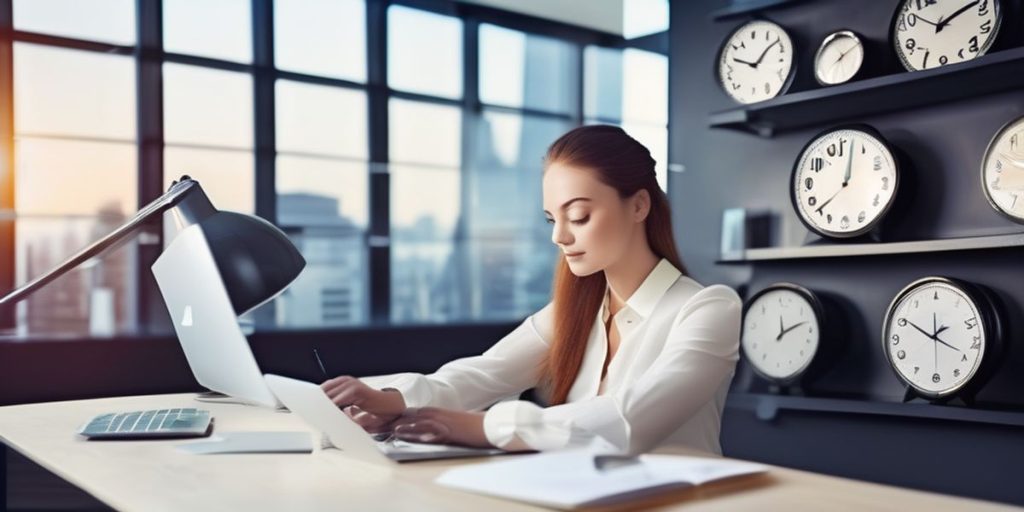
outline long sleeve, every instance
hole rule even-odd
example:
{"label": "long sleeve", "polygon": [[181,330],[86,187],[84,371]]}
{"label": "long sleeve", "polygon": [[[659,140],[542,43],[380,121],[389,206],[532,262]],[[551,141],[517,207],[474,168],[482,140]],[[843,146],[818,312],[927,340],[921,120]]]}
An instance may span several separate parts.
{"label": "long sleeve", "polygon": [[741,315],[741,302],[737,294],[727,286],[715,285],[700,290],[685,304],[674,318],[665,344],[649,368],[635,382],[607,395],[601,395],[544,409],[523,400],[498,403],[486,413],[484,423],[486,435],[492,444],[510,450],[530,449],[549,450],[601,442],[616,452],[632,454],[643,453],[658,445],[715,397],[716,393],[731,377],[737,363]]}
{"label": "long sleeve", "polygon": [[538,368],[548,349],[552,326],[552,305],[549,304],[523,321],[520,325],[481,355],[462,358],[449,362],[432,374],[404,373],[360,378],[364,383],[377,389],[388,387],[396,389],[401,392],[408,408],[430,406],[464,410],[480,410],[501,399],[518,394],[535,386],[538,381]]}

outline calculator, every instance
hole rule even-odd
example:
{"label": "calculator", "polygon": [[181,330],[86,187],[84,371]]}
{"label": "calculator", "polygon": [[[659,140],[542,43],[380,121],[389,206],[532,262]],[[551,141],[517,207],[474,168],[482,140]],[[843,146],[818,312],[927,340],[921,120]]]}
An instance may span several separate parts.
{"label": "calculator", "polygon": [[189,408],[174,408],[108,413],[99,415],[91,419],[79,430],[79,434],[90,439],[132,439],[206,437],[212,432],[212,418],[208,410]]}

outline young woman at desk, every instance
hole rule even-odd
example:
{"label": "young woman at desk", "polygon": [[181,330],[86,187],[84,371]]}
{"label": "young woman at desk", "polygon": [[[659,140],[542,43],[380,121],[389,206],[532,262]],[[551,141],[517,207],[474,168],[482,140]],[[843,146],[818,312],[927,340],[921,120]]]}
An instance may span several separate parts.
{"label": "young woman at desk", "polygon": [[[584,126],[570,131],[553,143],[546,154],[543,181],[544,214],[552,225],[552,241],[561,250],[556,265],[552,301],[481,355],[451,361],[430,375],[409,373],[361,378],[340,376],[320,385],[333,402],[371,433],[393,429],[396,437],[410,441],[501,448],[507,450],[549,450],[604,442],[623,453],[643,453],[661,444],[680,444],[720,454],[719,435],[722,409],[738,356],[742,301],[732,289],[723,285],[704,286],[687,276],[674,244],[667,199],[655,179],[655,163],[647,148],[614,126]],[[506,399],[534,387],[549,406]]]}

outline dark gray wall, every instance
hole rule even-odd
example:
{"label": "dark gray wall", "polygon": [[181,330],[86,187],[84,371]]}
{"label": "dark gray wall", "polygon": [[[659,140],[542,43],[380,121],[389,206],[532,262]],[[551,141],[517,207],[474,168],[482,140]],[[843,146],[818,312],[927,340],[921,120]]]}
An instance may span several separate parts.
{"label": "dark gray wall", "polygon": [[[842,297],[850,341],[842,358],[808,391],[824,396],[900,402],[904,390],[885,362],[879,337],[885,311],[894,294],[916,278],[937,274],[975,281],[993,288],[1006,304],[1010,328],[1008,352],[993,379],[978,393],[978,407],[1009,409],[1024,414],[1024,248],[883,256],[863,256],[718,265],[722,209],[735,207],[769,210],[778,215],[778,245],[800,245],[808,235],[790,205],[788,186],[793,164],[803,146],[818,132],[835,124],[858,122],[870,124],[900,150],[914,182],[899,192],[903,211],[892,220],[889,236],[897,241],[1022,232],[1024,227],[997,214],[985,201],[979,178],[980,159],[992,135],[1006,122],[1024,114],[1024,92],[1020,90],[814,126],[769,138],[708,127],[708,114],[737,106],[718,86],[715,70],[718,48],[731,31],[750,17],[713,21],[708,13],[727,6],[727,0],[672,1],[670,41],[670,160],[683,168],[669,177],[676,234],[685,261],[696,279],[705,284],[722,282],[738,288],[745,297],[776,281],[789,281]],[[772,421],[759,421],[749,407],[728,406],[723,426],[723,446],[728,455],[835,474],[943,492],[1024,504],[1024,428],[975,422],[787,410]],[[798,75],[790,92],[810,88],[813,53],[825,34],[846,27],[866,38],[872,76],[902,72],[888,43],[888,31],[898,1],[816,0],[763,11],[758,15],[786,27],[796,46]],[[766,393],[767,388],[742,361],[732,391]],[[1020,46],[1018,26],[1005,24],[1000,47]]]}

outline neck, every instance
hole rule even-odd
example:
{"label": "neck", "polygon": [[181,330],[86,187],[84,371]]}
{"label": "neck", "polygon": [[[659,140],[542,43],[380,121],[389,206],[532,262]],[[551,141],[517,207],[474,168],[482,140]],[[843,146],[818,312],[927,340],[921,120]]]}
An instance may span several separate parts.
{"label": "neck", "polygon": [[630,251],[615,264],[603,270],[610,289],[610,312],[613,314],[623,307],[627,299],[637,290],[661,259],[651,249],[647,243],[633,245],[636,249]]}

